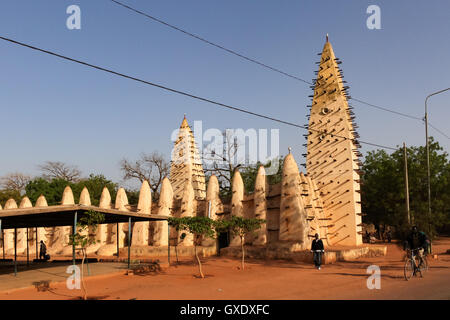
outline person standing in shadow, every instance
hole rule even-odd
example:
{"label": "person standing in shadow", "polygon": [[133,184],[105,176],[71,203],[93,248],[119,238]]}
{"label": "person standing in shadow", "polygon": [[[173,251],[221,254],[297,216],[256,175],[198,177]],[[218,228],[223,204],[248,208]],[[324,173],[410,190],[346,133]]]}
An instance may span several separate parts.
{"label": "person standing in shadow", "polygon": [[40,248],[39,259],[46,260],[47,260],[46,255],[46,251],[47,249],[45,244],[42,239],[40,242]]}

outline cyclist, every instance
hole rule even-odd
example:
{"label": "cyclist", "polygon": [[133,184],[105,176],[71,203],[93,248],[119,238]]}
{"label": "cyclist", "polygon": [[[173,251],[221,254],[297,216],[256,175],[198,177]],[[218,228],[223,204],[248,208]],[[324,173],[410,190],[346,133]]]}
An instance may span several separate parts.
{"label": "cyclist", "polygon": [[427,251],[429,242],[428,238],[424,232],[418,230],[417,226],[413,226],[411,232],[407,238],[406,242],[412,253],[413,255],[416,251],[421,259],[423,259],[423,253]]}

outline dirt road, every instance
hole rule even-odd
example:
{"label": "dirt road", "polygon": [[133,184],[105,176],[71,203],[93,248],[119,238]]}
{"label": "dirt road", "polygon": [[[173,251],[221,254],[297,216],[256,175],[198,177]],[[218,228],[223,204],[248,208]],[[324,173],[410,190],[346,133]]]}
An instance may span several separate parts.
{"label": "dirt road", "polygon": [[[388,253],[386,257],[364,258],[351,262],[341,262],[325,266],[319,271],[309,264],[280,261],[267,261],[249,260],[244,271],[239,269],[240,261],[219,257],[204,259],[204,271],[207,276],[204,280],[197,278],[197,266],[190,261],[185,261],[160,273],[143,275],[119,275],[97,279],[92,277],[86,281],[89,295],[106,299],[199,299],[203,300],[214,299],[364,299],[450,299],[450,255],[444,253],[450,248],[450,238],[442,238],[434,243],[433,252],[438,254],[438,259],[430,259],[430,269],[423,278],[414,278],[406,282],[403,277],[403,251],[394,244],[388,245]],[[7,293],[0,293],[0,299],[72,299],[80,294],[80,290],[68,290],[65,283],[51,284],[51,291],[39,292],[35,289],[25,289]],[[367,286],[368,275],[366,271],[369,265],[378,265],[381,271],[381,288],[369,290]]]}

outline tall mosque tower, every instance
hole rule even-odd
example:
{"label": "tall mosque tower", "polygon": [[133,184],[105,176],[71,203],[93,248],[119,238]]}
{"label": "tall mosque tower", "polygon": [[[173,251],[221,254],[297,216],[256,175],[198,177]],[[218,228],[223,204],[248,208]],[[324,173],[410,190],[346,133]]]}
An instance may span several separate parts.
{"label": "tall mosque tower", "polygon": [[359,137],[355,130],[356,126],[353,121],[355,117],[348,104],[348,87],[343,80],[342,72],[339,68],[340,61],[336,58],[328,36],[321,55],[321,59],[314,86],[314,93],[310,112],[307,142],[306,169],[308,176],[316,182],[319,195],[323,203],[323,207],[328,227],[328,240],[333,245],[341,245],[352,246],[362,244],[360,177],[360,162],[358,158],[361,154],[358,150],[359,144],[356,139]]}
{"label": "tall mosque tower", "polygon": [[205,177],[200,156],[196,146],[193,133],[187,121],[186,117],[184,117],[177,136],[172,153],[170,173],[169,179],[173,188],[174,198],[181,199],[186,183],[191,182],[194,190],[195,198],[198,200],[203,200],[206,196],[206,190]]}

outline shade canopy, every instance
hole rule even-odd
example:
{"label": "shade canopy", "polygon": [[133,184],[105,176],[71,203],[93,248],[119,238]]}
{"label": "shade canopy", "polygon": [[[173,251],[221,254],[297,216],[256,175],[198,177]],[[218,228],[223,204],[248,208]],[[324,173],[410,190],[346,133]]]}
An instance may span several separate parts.
{"label": "shade canopy", "polygon": [[130,217],[132,222],[147,221],[155,221],[168,220],[167,216],[151,214],[144,214],[113,209],[106,209],[93,206],[75,205],[57,205],[59,206],[25,208],[4,210],[0,211],[1,229],[25,228],[46,227],[69,226],[74,226],[74,221],[75,213],[77,213],[77,220],[83,217],[83,214],[91,210],[104,214],[104,224],[119,223],[128,222]]}

